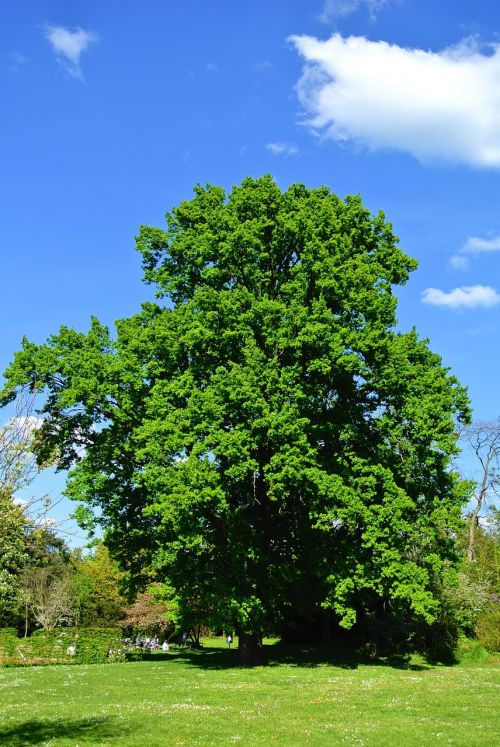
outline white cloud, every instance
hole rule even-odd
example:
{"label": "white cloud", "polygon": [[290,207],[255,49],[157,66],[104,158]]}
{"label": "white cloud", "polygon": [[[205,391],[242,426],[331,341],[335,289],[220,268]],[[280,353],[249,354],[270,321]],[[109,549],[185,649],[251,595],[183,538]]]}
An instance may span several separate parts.
{"label": "white cloud", "polygon": [[72,31],[62,26],[46,26],[44,33],[45,37],[51,45],[57,57],[71,75],[82,80],[82,74],[80,64],[80,57],[90,44],[95,43],[99,37],[95,32],[87,31],[79,27]]}
{"label": "white cloud", "polygon": [[469,237],[460,251],[450,259],[450,265],[455,269],[466,269],[469,265],[469,260],[468,256],[483,253],[490,253],[500,251],[500,235],[489,239],[477,237]]}
{"label": "white cloud", "polygon": [[29,416],[17,416],[9,420],[7,425],[17,429],[22,429],[26,431],[32,432],[40,428],[43,424],[43,419],[39,417],[35,416],[27,415]]}
{"label": "white cloud", "polygon": [[275,155],[282,155],[286,156],[295,155],[298,153],[298,148],[293,144],[285,142],[276,142],[274,143],[268,143],[266,146],[267,150],[268,150]]}
{"label": "white cloud", "polygon": [[469,237],[463,249],[464,252],[474,254],[488,252],[500,251],[500,236],[497,236],[490,239],[484,239],[477,237]]}
{"label": "white cloud", "polygon": [[9,443],[16,444],[19,440],[23,440],[32,436],[36,430],[42,426],[43,420],[39,417],[27,415],[29,416],[17,416],[9,419],[4,425],[0,427],[0,444]]}
{"label": "white cloud", "polygon": [[489,308],[500,303],[500,296],[493,287],[478,285],[456,288],[447,293],[439,289],[433,288],[428,288],[423,292],[422,301],[425,303],[438,306],[444,306],[456,309],[463,307],[470,308],[485,307]]}
{"label": "white cloud", "polygon": [[500,167],[500,44],[491,44],[486,52],[481,50],[476,39],[472,38],[438,53],[417,49],[407,49],[381,41],[375,42],[362,37],[343,38],[340,34],[335,34],[325,42],[310,36],[291,36],[290,40],[306,62],[302,75],[297,85],[297,94],[307,114],[306,124],[335,141],[356,141],[371,149],[389,149],[409,152],[423,162],[441,160],[483,167]]}
{"label": "white cloud", "polygon": [[336,18],[348,15],[364,7],[367,9],[371,18],[375,19],[379,11],[384,7],[391,3],[391,0],[325,0],[322,12],[320,16],[320,20],[326,23]]}

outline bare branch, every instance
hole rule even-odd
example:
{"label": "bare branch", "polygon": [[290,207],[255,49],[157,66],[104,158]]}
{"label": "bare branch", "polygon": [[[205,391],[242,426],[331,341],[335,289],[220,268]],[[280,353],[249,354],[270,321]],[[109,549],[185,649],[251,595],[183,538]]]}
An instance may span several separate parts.
{"label": "bare branch", "polygon": [[473,562],[476,557],[476,538],[479,515],[481,511],[495,495],[499,493],[500,485],[500,417],[494,422],[478,422],[465,427],[461,435],[463,441],[475,456],[481,467],[481,474],[477,482],[477,489],[475,495],[475,505],[469,517],[469,535],[467,555],[469,562]]}
{"label": "bare branch", "polygon": [[37,430],[43,422],[33,414],[36,394],[25,389],[16,397],[14,414],[0,427],[0,490],[5,493],[11,494],[27,485],[39,471],[33,449],[34,441]]}

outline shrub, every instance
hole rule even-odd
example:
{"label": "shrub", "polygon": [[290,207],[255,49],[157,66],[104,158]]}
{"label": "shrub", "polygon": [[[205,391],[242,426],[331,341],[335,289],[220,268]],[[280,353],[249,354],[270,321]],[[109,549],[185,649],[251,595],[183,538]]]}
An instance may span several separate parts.
{"label": "shrub", "polygon": [[479,617],[476,626],[476,635],[481,644],[487,649],[492,652],[500,651],[500,604],[496,603],[492,603],[490,610]]}
{"label": "shrub", "polygon": [[17,655],[17,648],[19,644],[17,637],[17,631],[13,628],[0,628],[0,659],[10,658]]}
{"label": "shrub", "polygon": [[124,646],[121,640],[120,631],[116,628],[61,628],[50,631],[46,630],[35,631],[28,639],[18,639],[15,630],[8,629],[0,631],[0,656],[7,661],[3,663],[16,664],[80,663],[103,663],[126,660]]}
{"label": "shrub", "polygon": [[489,653],[479,640],[462,637],[459,642],[457,654],[459,662],[480,662],[490,660],[490,655]]}
{"label": "shrub", "polygon": [[74,631],[75,660],[81,663],[102,663],[114,661],[125,661],[124,650],[120,632],[117,628],[84,628]]}

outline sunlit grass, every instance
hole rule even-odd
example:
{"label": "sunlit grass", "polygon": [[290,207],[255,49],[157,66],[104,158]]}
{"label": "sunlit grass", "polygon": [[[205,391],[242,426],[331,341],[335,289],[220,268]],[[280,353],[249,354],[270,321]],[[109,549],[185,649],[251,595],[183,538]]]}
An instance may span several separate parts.
{"label": "sunlit grass", "polygon": [[498,711],[500,676],[495,662],[478,662],[450,667],[431,667],[421,662],[410,667],[331,661],[326,657],[302,652],[292,664],[289,654],[278,648],[270,648],[270,666],[251,669],[237,668],[237,652],[209,642],[201,652],[177,651],[152,656],[149,661],[109,665],[56,666],[0,669],[0,742],[3,747],[26,745],[102,745],[145,746],[230,744],[305,745],[423,745],[427,744],[490,745],[498,743],[499,730]]}

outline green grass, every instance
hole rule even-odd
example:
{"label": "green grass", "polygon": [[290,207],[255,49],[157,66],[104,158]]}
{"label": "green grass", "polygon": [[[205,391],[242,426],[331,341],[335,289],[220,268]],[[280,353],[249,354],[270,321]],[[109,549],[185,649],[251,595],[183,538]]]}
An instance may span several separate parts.
{"label": "green grass", "polygon": [[4,747],[32,745],[70,746],[105,745],[160,747],[172,745],[258,744],[275,745],[397,745],[401,747],[442,744],[463,745],[490,745],[499,744],[498,696],[500,692],[500,671],[493,661],[468,661],[452,667],[397,663],[362,664],[337,658],[333,662],[318,653],[289,651],[279,647],[269,647],[270,666],[246,670],[236,667],[237,652],[209,641],[201,652],[177,651],[150,656],[150,660],[128,664],[0,668],[0,744]]}

